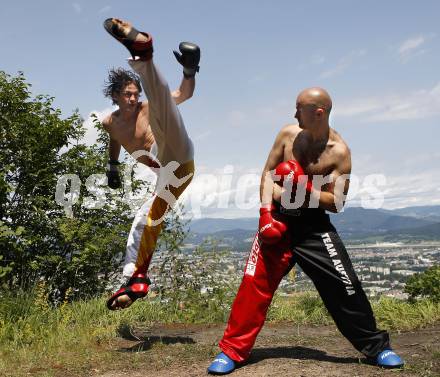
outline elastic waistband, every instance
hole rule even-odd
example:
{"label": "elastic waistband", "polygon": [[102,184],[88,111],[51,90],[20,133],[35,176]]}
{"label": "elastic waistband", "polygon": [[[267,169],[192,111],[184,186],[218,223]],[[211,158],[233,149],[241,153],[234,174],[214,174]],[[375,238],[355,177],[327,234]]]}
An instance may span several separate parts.
{"label": "elastic waistband", "polygon": [[323,219],[328,217],[324,209],[318,208],[305,208],[291,209],[287,209],[282,206],[278,203],[274,201],[273,203],[279,213],[283,215],[293,219],[298,218],[305,219],[303,218],[312,219]]}

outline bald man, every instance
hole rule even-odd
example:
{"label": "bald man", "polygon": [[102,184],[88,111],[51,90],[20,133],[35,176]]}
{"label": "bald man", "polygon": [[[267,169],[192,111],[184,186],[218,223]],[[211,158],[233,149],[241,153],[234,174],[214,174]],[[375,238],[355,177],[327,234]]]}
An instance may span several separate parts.
{"label": "bald man", "polygon": [[380,366],[393,368],[402,366],[403,362],[391,349],[388,332],[377,329],[375,319],[371,307],[353,268],[346,250],[343,244],[325,211],[336,213],[342,209],[349,186],[349,175],[351,171],[350,149],[339,134],[329,126],[329,116],[332,106],[330,95],[323,88],[310,88],[302,91],[297,98],[295,117],[299,123],[283,127],[276,137],[262,174],[260,193],[261,202],[259,228],[251,247],[242,282],[234,301],[225,333],[219,344],[222,351],[207,369],[210,374],[228,374],[248,359],[257,336],[263,325],[274,294],[282,278],[297,264],[311,278],[328,310],[342,334],[373,363]]}

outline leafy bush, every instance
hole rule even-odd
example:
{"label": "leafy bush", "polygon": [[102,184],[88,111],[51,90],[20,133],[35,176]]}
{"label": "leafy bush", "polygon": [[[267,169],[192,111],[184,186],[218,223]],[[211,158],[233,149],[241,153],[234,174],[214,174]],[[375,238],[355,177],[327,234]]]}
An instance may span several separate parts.
{"label": "leafy bush", "polygon": [[431,299],[435,302],[440,302],[440,264],[429,268],[425,271],[421,273],[418,273],[410,277],[407,282],[405,288],[405,292],[409,294],[410,300],[414,300],[418,297],[422,297]]}
{"label": "leafy bush", "polygon": [[[69,291],[69,298],[88,297],[101,294],[105,289],[114,272],[118,269],[130,224],[128,205],[122,203],[115,206],[110,200],[100,209],[90,209],[84,205],[85,195],[91,196],[84,184],[91,175],[98,173],[104,174],[106,159],[106,137],[97,121],[96,125],[101,132],[98,145],[86,146],[82,141],[85,131],[82,120],[77,111],[64,120],[61,116],[61,110],[53,108],[53,98],[48,96],[31,97],[30,86],[22,74],[13,78],[0,70],[0,281],[4,290],[29,290],[40,281],[45,281],[51,303],[61,303]],[[71,218],[66,216],[64,208],[57,204],[55,196],[58,179],[64,174],[76,174],[83,183],[77,203],[73,205]],[[113,199],[121,196],[121,192],[112,192],[103,186],[107,197]]]}
{"label": "leafy bush", "polygon": [[224,262],[229,251],[219,251],[216,241],[208,241],[198,246],[190,253],[182,247],[188,233],[185,222],[180,218],[178,210],[171,211],[165,222],[164,232],[159,241],[158,250],[153,258],[152,270],[156,272],[153,281],[153,291],[157,292],[158,298],[170,317],[179,322],[217,322],[225,320],[229,314],[231,304],[237,290],[238,280],[228,272],[228,267]]}

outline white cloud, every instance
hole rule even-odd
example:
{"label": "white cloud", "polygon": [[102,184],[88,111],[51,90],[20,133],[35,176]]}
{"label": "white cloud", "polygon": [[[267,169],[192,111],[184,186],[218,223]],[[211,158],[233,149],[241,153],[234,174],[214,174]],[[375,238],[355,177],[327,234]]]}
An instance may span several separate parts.
{"label": "white cloud", "polygon": [[[247,168],[239,165],[229,166],[213,169],[209,166],[197,164],[196,175],[193,181],[180,199],[185,205],[186,214],[191,216],[231,218],[250,217],[257,217],[259,205],[259,181],[261,173],[261,167]],[[357,195],[350,196],[347,206],[359,206],[363,204],[363,198],[368,197],[368,190],[365,179],[369,174],[384,174],[386,179],[386,185],[380,188],[384,197],[383,208],[391,209],[414,205],[426,205],[439,203],[440,170],[433,165],[426,167],[429,161],[438,160],[440,153],[427,153],[399,161],[399,169],[395,169],[384,161],[377,161],[374,155],[356,155],[353,162],[353,174],[357,174],[360,182],[360,189]],[[96,140],[96,135],[89,115],[84,124],[87,128],[86,143],[93,144]],[[137,167],[136,172],[136,177],[154,183],[154,174],[147,168]],[[100,111],[94,111],[101,120],[114,109],[108,108]],[[370,101],[367,106],[362,107],[358,106],[359,111],[365,111],[377,106],[375,101]],[[428,92],[440,94],[440,84]],[[355,194],[356,187],[353,185],[349,195]],[[271,108],[267,108],[263,113],[272,113]],[[420,172],[420,166],[425,166],[427,170]]]}
{"label": "white cloud", "polygon": [[378,97],[371,97],[367,98],[361,98],[344,102],[340,101],[334,105],[334,109],[332,113],[334,117],[346,117],[355,116],[376,111],[383,106],[383,99]]}
{"label": "white cloud", "polygon": [[424,50],[419,49],[426,41],[426,37],[421,35],[418,36],[414,37],[412,37],[402,42],[398,48],[398,52],[399,56],[402,61],[406,61],[410,58],[424,53]]}
{"label": "white cloud", "polygon": [[97,142],[98,133],[96,129],[93,124],[93,119],[91,116],[92,114],[96,114],[99,120],[101,121],[108,115],[113,111],[115,110],[114,106],[113,108],[107,108],[103,110],[97,110],[90,112],[90,113],[85,120],[83,124],[86,130],[85,137],[84,135],[83,142],[87,145],[91,145]]}
{"label": "white cloud", "polygon": [[397,176],[391,176],[387,177],[387,190],[385,196],[385,200],[384,207],[389,209],[396,208],[420,205],[430,205],[437,204],[440,202],[437,189],[440,187],[440,169],[431,169],[433,170],[424,171],[418,174],[412,174]]}
{"label": "white cloud", "polygon": [[426,41],[425,37],[420,35],[420,36],[410,38],[404,41],[400,46],[398,50],[399,54],[403,55],[407,54],[421,46]]}
{"label": "white cloud", "polygon": [[[384,199],[378,201],[380,208],[391,209],[419,205],[426,205],[439,204],[440,168],[435,167],[420,172],[420,164],[427,160],[440,157],[439,153],[429,154],[427,153],[414,162],[409,156],[407,160],[398,164],[402,169],[391,170],[392,174],[384,171],[385,166],[389,172],[391,168],[383,164],[375,165],[369,161],[375,161],[374,156],[370,155],[359,156],[356,162],[357,167],[352,175],[352,182],[346,206],[370,206],[378,196]],[[259,183],[261,172],[261,168],[247,168],[237,165],[226,165],[222,168],[212,169],[204,165],[197,165],[196,174],[191,184],[179,200],[184,206],[184,211],[186,216],[197,218],[211,217],[226,218],[257,217],[259,205]],[[135,171],[137,178],[154,184],[155,176],[151,170],[139,164]],[[152,194],[138,194],[139,206],[143,200]],[[370,179],[372,175],[384,177],[381,179]],[[362,163],[366,163],[367,167],[361,170]]]}
{"label": "white cloud", "polygon": [[[391,209],[419,205],[430,205],[440,203],[439,193],[440,181],[440,168],[430,168],[420,171],[420,166],[426,161],[439,158],[440,153],[426,154],[415,160],[409,156],[407,160],[400,161],[398,169],[393,170],[384,163],[378,165],[373,155],[367,155],[359,156],[355,162],[356,167],[352,175],[352,182],[346,206],[355,206],[370,205],[374,199],[374,189],[377,195],[383,197],[383,202],[379,200],[380,208]],[[199,217],[217,217],[226,218],[257,217],[259,205],[259,181],[261,169],[255,168],[249,169],[238,166],[233,166],[229,173],[232,177],[230,184],[222,186],[221,182],[225,177],[225,168],[209,170],[206,166],[197,169],[198,174],[184,194],[185,207],[188,215]],[[380,180],[370,180],[372,175],[383,176],[383,184],[379,184]]]}
{"label": "white cloud", "polygon": [[414,155],[409,155],[405,158],[399,159],[396,167],[388,161],[381,160],[372,154],[355,155],[353,161],[353,174],[359,183],[359,188],[353,180],[349,193],[349,198],[346,205],[353,206],[362,206],[362,198],[366,193],[366,187],[365,183],[368,176],[380,174],[384,176],[386,184],[379,188],[384,200],[381,208],[390,209],[420,205],[431,205],[440,203],[440,198],[438,194],[440,183],[440,169],[435,162],[439,160],[440,156],[440,152],[427,152]]}
{"label": "white cloud", "polygon": [[430,34],[420,35],[414,36],[407,39],[400,43],[396,50],[397,53],[401,62],[406,62],[412,58],[423,54],[427,51],[424,47],[430,39],[436,38],[436,33],[428,33]]}
{"label": "white cloud", "polygon": [[344,56],[339,60],[336,66],[330,69],[325,71],[320,74],[320,78],[329,78],[340,74],[347,70],[357,59],[367,54],[365,49],[361,49],[359,50],[355,50]]}
{"label": "white cloud", "polygon": [[105,13],[111,10],[112,9],[111,6],[107,5],[108,6],[105,6],[98,11],[99,14]]}
{"label": "white cloud", "polygon": [[259,185],[261,170],[253,168],[249,169],[236,165],[227,165],[218,169],[209,169],[205,166],[197,166],[196,173],[192,183],[182,196],[182,200],[185,204],[186,212],[196,218],[205,217],[223,217],[227,218],[256,216],[258,212],[259,202]]}
{"label": "white cloud", "polygon": [[72,6],[74,10],[77,14],[80,14],[82,11],[82,6],[78,3],[74,2],[76,3],[72,3]]}
{"label": "white cloud", "polygon": [[366,122],[408,120],[421,119],[439,115],[440,113],[440,82],[430,89],[424,89],[408,93],[403,93],[372,97],[360,98],[354,101],[339,102],[335,107],[334,112],[334,117],[341,117],[362,116],[362,121]]}

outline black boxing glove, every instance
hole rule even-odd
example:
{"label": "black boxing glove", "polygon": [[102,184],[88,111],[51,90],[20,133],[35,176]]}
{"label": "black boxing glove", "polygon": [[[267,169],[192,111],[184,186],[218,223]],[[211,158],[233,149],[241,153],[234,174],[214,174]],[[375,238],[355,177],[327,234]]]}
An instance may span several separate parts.
{"label": "black boxing glove", "polygon": [[109,160],[107,166],[106,174],[108,181],[108,185],[110,188],[115,189],[121,188],[122,185],[118,167],[120,163],[116,160]]}
{"label": "black boxing glove", "polygon": [[189,42],[180,42],[179,47],[180,53],[174,50],[173,52],[177,60],[183,67],[183,73],[186,78],[190,78],[194,77],[199,70],[200,52],[200,48],[196,44]]}

